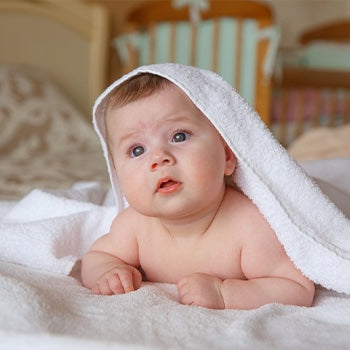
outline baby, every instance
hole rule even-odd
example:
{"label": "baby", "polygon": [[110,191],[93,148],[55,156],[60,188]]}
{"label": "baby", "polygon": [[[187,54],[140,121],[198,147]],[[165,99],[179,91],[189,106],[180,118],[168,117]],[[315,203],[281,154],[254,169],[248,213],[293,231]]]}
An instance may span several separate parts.
{"label": "baby", "polygon": [[181,303],[216,309],[252,309],[268,303],[276,303],[311,306],[314,294],[314,284],[309,280],[294,266],[268,223],[253,203],[239,190],[225,181],[235,171],[236,157],[212,124],[181,89],[165,78],[149,73],[142,73],[131,77],[118,86],[109,94],[105,109],[106,137],[110,156],[113,162],[116,174],[129,206],[114,219],[109,233],[98,239],[84,256],[82,262],[82,283],[96,294],[109,295],[127,293],[139,289],[143,276],[148,282],[176,283]]}

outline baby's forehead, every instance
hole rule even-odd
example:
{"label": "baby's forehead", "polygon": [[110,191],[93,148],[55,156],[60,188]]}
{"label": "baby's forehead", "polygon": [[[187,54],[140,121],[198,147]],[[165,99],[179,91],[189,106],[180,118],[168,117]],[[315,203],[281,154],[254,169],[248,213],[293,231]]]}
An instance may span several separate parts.
{"label": "baby's forehead", "polygon": [[105,114],[110,110],[125,105],[141,98],[149,96],[153,94],[167,86],[173,85],[170,80],[158,75],[150,73],[140,73],[125,79],[127,80],[122,81],[111,90],[106,97],[104,103],[104,110]]}
{"label": "baby's forehead", "polygon": [[[130,112],[133,111],[136,116],[138,112],[145,115],[149,111],[153,112],[163,108],[166,112],[164,118],[168,118],[167,114],[183,116],[196,121],[200,122],[203,126],[206,125],[217,130],[210,120],[198,107],[181,87],[167,79],[163,79],[163,83],[156,88],[129,100],[128,102],[122,105],[118,105],[118,104],[106,111],[106,126],[108,128],[114,124],[114,127],[119,127],[118,116],[121,116],[129,118]],[[172,120],[176,121],[175,116]]]}
{"label": "baby's forehead", "polygon": [[185,108],[185,106],[199,110],[195,104],[183,90],[175,84],[166,79],[166,83],[152,90],[145,91],[141,95],[136,92],[134,96],[130,97],[125,101],[115,103],[113,104],[109,101],[115,97],[112,90],[111,95],[107,98],[104,109],[105,116],[113,114],[119,114],[120,111],[142,108],[146,106],[152,106],[153,104],[159,108],[159,106],[169,107],[170,106],[174,109],[180,110]]}

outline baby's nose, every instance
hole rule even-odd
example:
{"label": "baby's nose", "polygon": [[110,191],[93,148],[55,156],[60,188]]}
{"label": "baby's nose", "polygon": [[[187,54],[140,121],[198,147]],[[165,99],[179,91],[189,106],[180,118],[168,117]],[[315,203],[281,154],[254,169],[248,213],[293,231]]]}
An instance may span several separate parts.
{"label": "baby's nose", "polygon": [[169,152],[161,151],[162,152],[157,152],[153,154],[151,162],[151,170],[154,171],[163,166],[169,166],[175,164],[175,158]]}

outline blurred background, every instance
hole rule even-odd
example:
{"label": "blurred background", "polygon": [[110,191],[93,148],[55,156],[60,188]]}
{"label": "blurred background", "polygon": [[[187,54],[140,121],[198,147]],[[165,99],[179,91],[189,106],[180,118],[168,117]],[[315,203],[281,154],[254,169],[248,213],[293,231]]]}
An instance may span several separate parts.
{"label": "blurred background", "polygon": [[[313,126],[333,126],[345,123],[349,120],[350,58],[350,0],[259,0],[255,2],[270,9],[271,20],[269,24],[259,22],[259,26],[269,26],[275,28],[275,42],[277,31],[279,36],[277,48],[270,55],[260,47],[255,53],[250,49],[252,55],[256,54],[258,63],[265,67],[257,67],[256,80],[257,87],[255,93],[249,90],[250,68],[246,67],[237,67],[241,72],[240,82],[236,84],[231,81],[232,71],[228,78],[225,70],[202,62],[184,60],[180,63],[193,64],[217,71],[235,87],[248,102],[252,104],[280,141],[287,146],[295,139]],[[125,32],[141,29],[134,23],[130,27],[130,22],[140,21],[142,14],[139,13],[133,18],[139,9],[157,2],[150,0],[123,0],[107,1],[99,0],[108,10],[112,19],[112,38],[121,38]],[[109,70],[109,82],[113,81],[123,73],[138,65],[161,61],[169,61],[167,57],[154,57],[149,60],[136,59],[130,64],[131,57],[124,58],[124,65],[121,59],[124,50],[114,42],[114,47],[111,51],[111,58]],[[199,12],[202,22],[211,18],[205,14],[219,2],[221,6],[240,2],[244,8],[248,5],[243,1],[233,0],[219,1],[215,0],[207,1],[209,8],[205,9],[201,0],[177,1],[181,6],[176,6],[176,0],[171,3],[179,11],[184,10],[185,5],[202,7]],[[227,55],[223,64],[227,66],[239,56],[237,50],[233,53],[234,57],[230,58],[227,50],[217,55]],[[141,57],[147,44],[138,43],[136,49]],[[158,46],[166,50],[159,36]],[[270,36],[267,46],[273,46]],[[246,62],[248,58],[243,55],[241,61]],[[125,65],[125,60],[129,60],[130,65]],[[143,31],[147,27],[148,23],[144,23]],[[221,19],[226,13],[220,13]],[[259,69],[269,71],[261,73]],[[242,38],[243,44],[248,39]],[[96,2],[96,0],[85,0],[91,2]],[[163,10],[162,18],[167,10]],[[135,45],[135,41],[128,43]],[[210,40],[206,42],[210,45]]]}
{"label": "blurred background", "polygon": [[[257,0],[257,2],[268,4],[272,8],[275,18],[281,29],[281,48],[294,48],[299,46],[298,40],[300,36],[304,31],[325,23],[346,18],[350,18],[350,0]],[[113,19],[112,25],[113,29],[112,31],[114,36],[119,35],[123,30],[127,16],[130,12],[142,4],[153,1],[151,0],[85,0],[86,2],[99,3],[103,3],[109,10]],[[230,2],[235,0],[226,0]]]}
{"label": "blurred background", "polygon": [[[335,21],[343,19],[350,19],[350,0],[257,0],[257,2],[264,3],[271,7],[276,22],[280,28],[281,33],[280,50],[289,50],[298,48],[301,44],[299,40],[304,31]],[[108,9],[112,17],[112,36],[119,36],[124,30],[128,14],[140,6],[153,0],[83,0],[87,2],[98,3],[103,3]],[[112,78],[114,78],[114,74],[112,69]],[[226,0],[230,2],[236,0]],[[118,66],[113,68],[118,70]]]}
{"label": "blurred background", "polygon": [[175,62],[192,65],[218,72],[252,105],[275,136],[297,161],[350,155],[350,0],[73,0],[0,0],[0,197],[17,198],[35,187],[66,187],[79,180],[95,180],[108,184],[104,162],[96,136],[91,126],[91,112],[95,99],[112,82],[128,71],[142,64],[169,62]]}

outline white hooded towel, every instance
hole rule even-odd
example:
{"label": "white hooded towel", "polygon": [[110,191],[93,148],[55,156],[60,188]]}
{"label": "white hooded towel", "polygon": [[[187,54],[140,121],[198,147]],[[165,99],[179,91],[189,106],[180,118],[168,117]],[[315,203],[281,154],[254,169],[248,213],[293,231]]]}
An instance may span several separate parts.
{"label": "white hooded towel", "polygon": [[350,294],[350,221],[322,192],[315,183],[288,154],[285,150],[275,139],[257,114],[228,83],[215,73],[188,66],[167,63],[140,67],[119,79],[103,92],[94,105],[93,116],[94,125],[101,141],[117,203],[118,212],[122,211],[127,204],[119,184],[107,146],[104,119],[104,106],[109,93],[117,86],[129,78],[142,72],[149,72],[166,78],[183,90],[193,102],[213,124],[237,157],[237,167],[233,176],[234,182],[256,205],[272,227],[290,259],[303,274],[315,282],[329,289]]}

